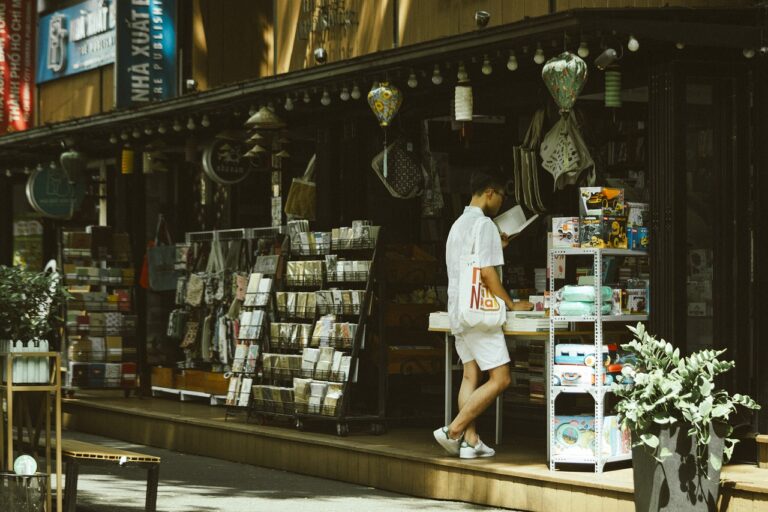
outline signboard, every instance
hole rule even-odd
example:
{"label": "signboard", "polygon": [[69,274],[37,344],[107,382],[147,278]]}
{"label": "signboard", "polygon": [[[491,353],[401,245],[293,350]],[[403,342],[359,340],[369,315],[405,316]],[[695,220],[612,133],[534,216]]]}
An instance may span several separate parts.
{"label": "signboard", "polygon": [[176,0],[118,0],[117,17],[119,21],[116,72],[116,100],[118,108],[125,107],[138,106],[154,101],[169,99],[177,96],[176,17]]}
{"label": "signboard", "polygon": [[244,144],[230,140],[216,138],[206,146],[203,152],[203,170],[210,179],[219,184],[229,185],[241,182],[246,178],[254,168],[253,160],[242,156],[248,149]]}
{"label": "signboard", "polygon": [[71,184],[66,175],[61,169],[47,166],[40,167],[30,175],[26,188],[26,194],[29,202],[33,209],[44,216],[48,217],[65,219],[70,218],[83,200],[85,193],[85,187],[83,183],[77,182]]}
{"label": "signboard", "polygon": [[0,134],[29,129],[32,122],[34,82],[34,46],[36,22],[36,0],[0,0],[0,94],[2,94],[2,108],[0,108]]}
{"label": "signboard", "polygon": [[39,24],[37,78],[38,84],[104,66],[115,62],[116,28],[116,0],[87,0],[71,7],[41,16]]}

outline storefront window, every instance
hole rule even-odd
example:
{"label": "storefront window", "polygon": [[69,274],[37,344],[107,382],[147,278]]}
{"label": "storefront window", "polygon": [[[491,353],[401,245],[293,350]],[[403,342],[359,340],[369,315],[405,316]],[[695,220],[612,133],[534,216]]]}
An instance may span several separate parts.
{"label": "storefront window", "polygon": [[686,88],[685,143],[686,202],[687,292],[687,342],[689,352],[712,347],[714,327],[713,316],[714,244],[713,228],[716,213],[715,186],[714,127],[713,86],[699,79],[689,79]]}

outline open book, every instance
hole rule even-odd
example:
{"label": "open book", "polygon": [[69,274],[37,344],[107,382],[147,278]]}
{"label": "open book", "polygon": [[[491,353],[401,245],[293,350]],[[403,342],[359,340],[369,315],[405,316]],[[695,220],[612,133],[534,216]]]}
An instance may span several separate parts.
{"label": "open book", "polygon": [[538,218],[538,214],[536,214],[527,219],[521,206],[517,205],[509,210],[494,218],[493,221],[496,225],[501,233],[505,233],[510,236],[516,235],[521,232]]}

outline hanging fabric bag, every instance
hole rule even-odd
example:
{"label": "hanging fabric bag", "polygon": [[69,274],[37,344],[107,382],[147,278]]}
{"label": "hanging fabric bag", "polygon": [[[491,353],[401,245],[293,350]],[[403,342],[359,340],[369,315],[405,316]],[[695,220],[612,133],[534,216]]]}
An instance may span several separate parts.
{"label": "hanging fabric bag", "polygon": [[302,178],[294,178],[291,184],[284,209],[286,215],[310,220],[314,221],[316,217],[316,185],[314,179],[316,155],[312,155]]}

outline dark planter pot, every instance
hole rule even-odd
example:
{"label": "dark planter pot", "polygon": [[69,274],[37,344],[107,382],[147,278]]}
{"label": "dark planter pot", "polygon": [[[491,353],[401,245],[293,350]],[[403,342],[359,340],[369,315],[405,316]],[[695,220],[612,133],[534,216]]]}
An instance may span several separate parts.
{"label": "dark planter pot", "polygon": [[[720,480],[720,471],[707,464],[708,475],[699,474],[697,468],[695,446],[688,434],[689,426],[676,424],[659,430],[660,447],[666,446],[673,454],[658,462],[644,446],[635,447],[632,454],[635,495],[635,511],[640,512],[664,511],[687,512],[716,511]],[[709,446],[709,454],[714,453],[722,458],[724,444],[722,435],[724,431],[722,426],[718,425],[713,428]]]}

